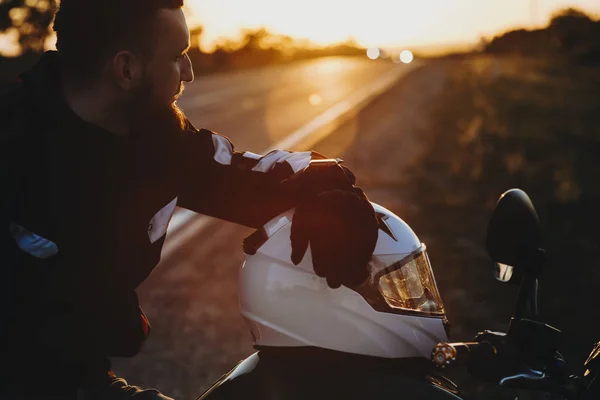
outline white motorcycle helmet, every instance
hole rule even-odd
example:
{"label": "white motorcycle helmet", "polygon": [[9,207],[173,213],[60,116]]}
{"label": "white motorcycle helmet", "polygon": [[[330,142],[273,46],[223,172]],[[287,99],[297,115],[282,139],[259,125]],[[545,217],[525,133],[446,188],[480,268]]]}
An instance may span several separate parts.
{"label": "white motorcycle helmet", "polygon": [[271,220],[244,242],[246,257],[239,274],[239,299],[241,314],[249,326],[255,346],[284,347],[311,346],[349,353],[387,358],[429,357],[435,344],[449,340],[446,329],[447,319],[425,248],[411,229],[404,221],[385,208],[372,203],[380,222],[378,239],[370,264],[370,277],[366,283],[351,289],[344,286],[331,290],[324,278],[317,276],[313,269],[310,247],[300,264],[294,265],[290,259],[291,250],[290,231],[294,211],[290,210]]}

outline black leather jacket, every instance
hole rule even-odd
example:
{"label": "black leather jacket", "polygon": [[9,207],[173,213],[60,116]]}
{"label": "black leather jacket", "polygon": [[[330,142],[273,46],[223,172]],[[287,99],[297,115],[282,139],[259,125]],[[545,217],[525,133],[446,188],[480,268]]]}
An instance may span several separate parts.
{"label": "black leather jacket", "polygon": [[[235,151],[227,138],[207,130],[198,130],[188,122],[185,132],[157,145],[133,143],[125,137],[119,137],[80,119],[63,100],[59,80],[59,55],[55,52],[50,52],[0,99],[1,183],[4,192],[0,220],[0,243],[2,266],[2,311],[7,323],[1,334],[1,355],[9,375],[25,373],[30,377],[56,370],[82,371],[81,363],[111,356],[132,356],[138,352],[148,333],[149,325],[139,307],[135,289],[150,273],[159,261],[168,222],[176,205],[204,214],[255,228],[294,205],[293,195],[280,189],[280,181],[308,163],[313,153],[272,152],[264,157]],[[287,161],[293,155],[295,168]],[[40,240],[48,246],[39,246]]]}

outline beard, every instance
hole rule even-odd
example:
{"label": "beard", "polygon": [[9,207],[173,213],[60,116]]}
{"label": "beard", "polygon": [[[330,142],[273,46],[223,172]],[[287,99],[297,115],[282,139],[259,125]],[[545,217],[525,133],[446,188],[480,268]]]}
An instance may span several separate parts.
{"label": "beard", "polygon": [[131,128],[128,136],[129,148],[128,154],[139,162],[147,166],[152,165],[160,169],[177,151],[179,142],[178,137],[182,135],[186,128],[187,120],[183,112],[177,105],[175,101],[181,92],[183,87],[182,83],[170,104],[161,103],[157,98],[150,82],[145,82],[139,89],[129,108]]}
{"label": "beard", "polygon": [[180,84],[178,91],[174,96],[172,101],[168,104],[161,103],[157,98],[154,92],[152,84],[146,80],[140,87],[131,104],[131,137],[135,140],[152,142],[156,141],[161,142],[181,135],[186,126],[186,118],[183,112],[178,106],[175,101],[181,93],[184,85]]}

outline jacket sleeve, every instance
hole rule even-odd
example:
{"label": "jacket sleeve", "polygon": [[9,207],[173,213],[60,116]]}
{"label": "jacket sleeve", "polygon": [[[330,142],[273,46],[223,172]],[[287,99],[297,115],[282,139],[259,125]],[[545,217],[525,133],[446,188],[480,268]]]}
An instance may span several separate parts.
{"label": "jacket sleeve", "polygon": [[182,138],[182,156],[178,163],[183,168],[179,172],[183,178],[179,194],[179,205],[190,210],[254,228],[258,228],[272,218],[294,206],[294,196],[282,189],[280,182],[308,166],[311,159],[326,158],[315,152],[293,152],[282,150],[274,150],[263,156],[248,152],[236,152],[233,145],[228,138],[205,129],[197,130],[189,124],[189,128]]}

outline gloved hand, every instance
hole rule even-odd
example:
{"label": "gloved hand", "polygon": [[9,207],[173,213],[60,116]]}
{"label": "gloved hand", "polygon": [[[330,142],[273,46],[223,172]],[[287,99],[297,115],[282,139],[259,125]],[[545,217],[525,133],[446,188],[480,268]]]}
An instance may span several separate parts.
{"label": "gloved hand", "polygon": [[339,189],[345,191],[354,191],[358,194],[365,197],[364,192],[358,188],[354,186],[356,179],[353,173],[345,166],[332,162],[321,163],[317,160],[311,162],[308,167],[281,182],[281,188],[292,196],[297,204],[301,204],[312,199],[321,192]]}
{"label": "gloved hand", "polygon": [[368,264],[375,248],[378,236],[378,221],[373,208],[363,191],[349,183],[347,185],[340,182],[341,188],[324,191],[306,198],[297,207],[292,221],[291,234],[292,253],[291,260],[296,265],[301,262],[310,242],[314,270],[318,276],[326,278],[328,285],[332,288],[337,288],[343,285],[350,287],[364,282],[369,276]]}

